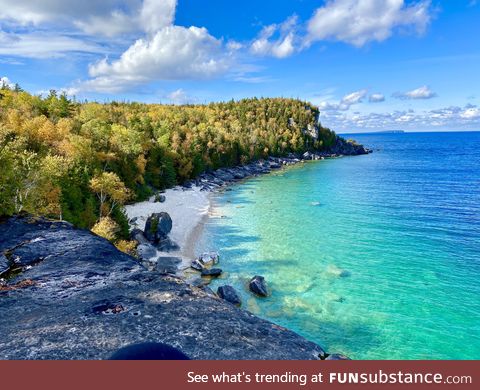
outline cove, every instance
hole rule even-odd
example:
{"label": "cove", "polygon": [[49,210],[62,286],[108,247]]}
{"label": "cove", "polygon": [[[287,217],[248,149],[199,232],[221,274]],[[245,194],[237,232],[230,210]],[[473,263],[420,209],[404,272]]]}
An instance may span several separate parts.
{"label": "cove", "polygon": [[[307,163],[246,181],[212,197],[213,209],[202,236],[196,245],[196,251],[219,250],[224,276],[212,283],[212,288],[231,283],[241,294],[245,309],[288,328],[325,347],[330,351],[343,353],[355,359],[479,359],[480,351],[480,132],[459,133],[355,134],[357,141],[374,150],[374,154]],[[263,300],[251,295],[245,285],[253,275],[264,275],[273,294]]]}

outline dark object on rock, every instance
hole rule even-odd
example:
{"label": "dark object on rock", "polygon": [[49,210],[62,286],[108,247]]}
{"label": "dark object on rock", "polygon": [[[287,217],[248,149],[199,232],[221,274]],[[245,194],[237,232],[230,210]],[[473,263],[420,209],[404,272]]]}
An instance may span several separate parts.
{"label": "dark object on rock", "polygon": [[139,259],[145,261],[151,259],[155,257],[157,253],[157,249],[152,245],[148,243],[144,244],[141,244],[137,246],[137,252]]}
{"label": "dark object on rock", "polygon": [[[323,350],[320,346],[270,322],[259,318],[226,302],[189,285],[179,278],[146,269],[135,259],[117,250],[110,242],[85,230],[73,228],[70,224],[29,217],[14,217],[0,220],[0,253],[8,253],[8,258],[23,261],[21,248],[29,247],[29,258],[43,258],[32,268],[25,267],[17,276],[6,281],[6,290],[0,291],[0,360],[34,359],[66,359],[108,359],[114,352],[127,345],[159,340],[174,346],[181,346],[182,352],[192,359],[201,360],[224,359],[315,360]],[[107,303],[122,306],[125,310],[115,314],[94,313],[92,309]],[[119,311],[113,306],[110,310]]]}
{"label": "dark object on rock", "polygon": [[136,344],[127,346],[120,349],[111,356],[109,360],[189,360],[191,359],[179,350],[169,345],[162,343],[146,342],[144,343]]}
{"label": "dark object on rock", "polygon": [[264,297],[268,296],[267,285],[266,287],[265,277],[256,275],[251,279],[249,283],[249,287],[250,291],[251,291],[257,295]]}
{"label": "dark object on rock", "polygon": [[236,291],[233,287],[228,285],[226,285],[218,287],[217,292],[218,296],[223,299],[233,304],[233,305],[240,306],[241,304],[241,299]]}
{"label": "dark object on rock", "polygon": [[201,273],[201,276],[207,276],[216,277],[221,275],[223,271],[222,270],[222,269],[217,268],[213,268],[211,269],[203,269]]}
{"label": "dark object on rock", "polygon": [[181,259],[177,257],[163,257],[163,256],[158,258],[157,263],[155,269],[162,274],[172,274],[172,275],[176,274],[176,273],[178,269],[178,264],[182,263],[181,262]]}
{"label": "dark object on rock", "polygon": [[9,270],[9,263],[7,258],[2,254],[0,254],[0,277]]}
{"label": "dark object on rock", "polygon": [[168,213],[163,212],[152,214],[147,220],[145,225],[144,234],[147,239],[153,243],[157,243],[166,238],[170,232],[172,228],[172,220]]}
{"label": "dark object on rock", "polygon": [[325,351],[321,351],[318,356],[319,359],[321,360],[325,360],[328,355]]}
{"label": "dark object on rock", "polygon": [[121,313],[125,311],[125,309],[121,304],[117,303],[112,303],[107,301],[103,301],[98,303],[92,308],[92,312],[95,314],[106,314],[104,315],[113,314],[117,314]]}
{"label": "dark object on rock", "polygon": [[205,252],[199,256],[197,260],[206,267],[215,265],[219,263],[219,254],[216,252]]}
{"label": "dark object on rock", "polygon": [[165,195],[160,194],[156,194],[158,195],[155,195],[154,202],[158,202],[162,203],[166,201],[166,199]]}
{"label": "dark object on rock", "polygon": [[336,354],[331,354],[327,356],[324,360],[352,360],[346,356],[345,356],[341,354],[338,354],[334,353]]}

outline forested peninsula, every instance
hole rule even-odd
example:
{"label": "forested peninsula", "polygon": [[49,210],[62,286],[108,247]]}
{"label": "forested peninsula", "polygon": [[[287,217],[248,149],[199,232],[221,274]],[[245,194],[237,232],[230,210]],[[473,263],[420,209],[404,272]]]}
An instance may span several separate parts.
{"label": "forested peninsula", "polygon": [[156,191],[184,183],[202,174],[219,168],[243,165],[272,156],[300,155],[308,151],[327,151],[335,147],[341,139],[331,130],[320,125],[318,108],[307,102],[282,98],[256,98],[202,105],[169,105],[114,102],[102,104],[95,102],[78,102],[52,90],[47,97],[31,95],[17,86],[13,89],[3,84],[0,95],[0,215],[11,215],[23,212],[71,222],[77,227],[89,229],[115,243],[121,250],[132,253],[135,243],[129,241],[129,225],[122,206],[127,203],[145,200]]}

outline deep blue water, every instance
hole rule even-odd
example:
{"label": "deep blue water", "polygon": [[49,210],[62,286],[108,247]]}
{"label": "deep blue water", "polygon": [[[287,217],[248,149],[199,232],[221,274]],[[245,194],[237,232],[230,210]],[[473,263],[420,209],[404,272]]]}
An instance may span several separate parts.
{"label": "deep blue water", "polygon": [[[290,329],[322,345],[329,351],[338,351],[357,359],[480,359],[480,132],[452,133],[365,134],[348,136],[373,149],[374,154],[308,163],[247,181],[214,198],[214,216],[210,218],[197,250],[218,250],[221,254],[221,266],[227,274],[212,285],[232,284],[241,292],[245,308]],[[256,274],[264,275],[272,291],[271,297],[260,299],[250,294],[245,287],[249,277]]]}

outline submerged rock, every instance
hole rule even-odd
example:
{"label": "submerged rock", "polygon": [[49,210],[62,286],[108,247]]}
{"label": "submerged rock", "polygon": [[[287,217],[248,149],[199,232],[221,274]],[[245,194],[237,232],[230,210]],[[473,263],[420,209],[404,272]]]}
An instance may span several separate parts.
{"label": "submerged rock", "polygon": [[7,289],[0,290],[0,359],[107,359],[116,351],[125,346],[153,340],[174,346],[193,359],[317,359],[324,349],[294,333],[253,315],[207,293],[189,285],[179,278],[162,274],[156,271],[149,272],[135,259],[117,250],[111,243],[85,230],[75,229],[70,224],[23,217],[15,217],[0,221],[0,254],[18,255],[22,246],[28,246],[32,258],[43,258],[33,266],[24,268],[23,272],[7,282]]}
{"label": "submerged rock", "polygon": [[216,277],[221,275],[223,271],[221,270],[223,269],[216,268],[212,268],[210,269],[203,269],[201,273],[201,276],[207,276]]}
{"label": "submerged rock", "polygon": [[268,292],[265,280],[266,279],[262,276],[256,275],[250,280],[249,285],[249,289],[255,294],[264,297],[268,296]]}
{"label": "submerged rock", "polygon": [[228,285],[226,285],[218,287],[217,292],[218,296],[228,302],[232,303],[233,305],[240,306],[241,304],[241,299],[238,294],[237,292],[232,286]]}
{"label": "submerged rock", "polygon": [[152,242],[157,243],[161,240],[167,237],[172,229],[172,220],[169,214],[165,212],[158,213],[153,213],[147,220],[145,225],[144,234],[147,239]]}

